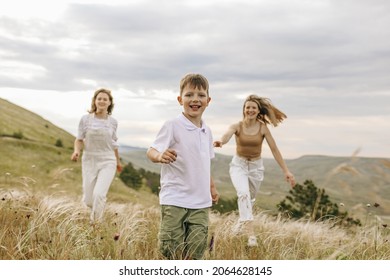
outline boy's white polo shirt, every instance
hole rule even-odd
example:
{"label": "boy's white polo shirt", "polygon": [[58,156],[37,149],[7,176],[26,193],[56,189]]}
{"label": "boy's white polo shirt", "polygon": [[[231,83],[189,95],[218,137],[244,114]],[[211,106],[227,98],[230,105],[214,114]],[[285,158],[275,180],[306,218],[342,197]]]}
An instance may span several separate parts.
{"label": "boy's white polo shirt", "polygon": [[160,130],[154,142],[151,147],[162,153],[169,148],[173,149],[177,152],[177,157],[176,161],[170,164],[162,164],[161,169],[161,189],[159,195],[161,205],[172,205],[185,208],[196,209],[206,208],[212,206],[212,202],[210,190],[210,176],[211,160],[214,156],[212,132],[202,120],[202,128],[197,127],[181,113],[178,117],[165,123]]}

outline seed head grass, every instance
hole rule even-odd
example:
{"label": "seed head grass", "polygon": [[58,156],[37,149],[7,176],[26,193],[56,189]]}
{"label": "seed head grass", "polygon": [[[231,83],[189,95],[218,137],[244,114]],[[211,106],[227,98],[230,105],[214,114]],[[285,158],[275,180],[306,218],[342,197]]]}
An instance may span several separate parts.
{"label": "seed head grass", "polygon": [[[82,204],[79,196],[60,191],[49,194],[26,187],[17,189],[0,189],[0,259],[5,260],[102,260],[158,260],[163,259],[158,249],[158,233],[160,222],[160,211],[158,205],[149,207],[136,203],[107,202],[103,223],[91,225],[89,221],[89,209]],[[331,220],[312,222],[304,219],[295,221],[272,215],[268,212],[256,209],[253,222],[258,243],[256,247],[247,247],[248,236],[244,233],[236,233],[233,228],[238,219],[237,213],[222,214],[210,212],[209,241],[210,246],[203,257],[207,260],[253,260],[257,259],[270,260],[335,260],[339,259],[356,260],[369,260],[390,259],[389,227],[374,213],[368,215],[364,225],[355,229],[338,228],[336,220]],[[378,203],[377,207],[372,206],[369,210],[374,211],[381,207]]]}

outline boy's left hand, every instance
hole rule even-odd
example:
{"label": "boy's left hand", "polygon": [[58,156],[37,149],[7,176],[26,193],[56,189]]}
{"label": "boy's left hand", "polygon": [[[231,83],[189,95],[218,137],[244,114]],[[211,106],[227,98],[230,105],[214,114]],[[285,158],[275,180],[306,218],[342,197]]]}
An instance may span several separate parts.
{"label": "boy's left hand", "polygon": [[218,204],[219,198],[219,194],[215,188],[211,190],[212,203],[214,204]]}

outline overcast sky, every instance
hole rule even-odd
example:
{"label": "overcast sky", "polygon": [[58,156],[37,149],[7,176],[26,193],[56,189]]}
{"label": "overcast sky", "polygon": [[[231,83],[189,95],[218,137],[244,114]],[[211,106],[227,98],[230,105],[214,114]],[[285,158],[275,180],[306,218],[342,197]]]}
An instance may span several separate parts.
{"label": "overcast sky", "polygon": [[[147,148],[152,142],[163,122],[178,115],[182,110],[175,98],[179,93],[179,80],[188,72],[202,73],[209,79],[211,102],[203,118],[213,131],[214,138],[219,138],[230,124],[241,120],[243,101],[248,94],[256,94],[270,98],[288,117],[281,125],[270,129],[284,157],[290,159],[312,154],[343,156],[349,156],[360,149],[359,156],[390,158],[390,0],[198,0],[156,1],[148,0],[108,1],[104,0],[44,1],[0,1],[0,97],[31,110],[75,135],[79,120],[89,107],[93,93],[98,87],[108,87],[113,91],[115,106],[113,116],[119,120],[119,143]],[[234,138],[217,153],[234,154]],[[264,150],[264,157],[272,157],[267,144]]]}

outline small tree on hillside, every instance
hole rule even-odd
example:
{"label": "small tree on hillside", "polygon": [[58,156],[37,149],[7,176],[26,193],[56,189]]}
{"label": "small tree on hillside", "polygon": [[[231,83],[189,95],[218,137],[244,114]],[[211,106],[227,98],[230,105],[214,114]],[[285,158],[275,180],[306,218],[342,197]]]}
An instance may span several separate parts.
{"label": "small tree on hillside", "polygon": [[141,167],[138,171],[141,176],[145,179],[145,182],[146,186],[150,188],[152,192],[153,193],[158,195],[158,194],[160,190],[160,175],[161,174],[149,171],[148,171],[142,168]]}
{"label": "small tree on hillside", "polygon": [[63,147],[63,143],[61,139],[57,139],[55,143],[55,146],[58,147]]}
{"label": "small tree on hillside", "polygon": [[312,221],[332,219],[337,218],[340,224],[348,225],[361,225],[360,220],[355,220],[349,217],[347,212],[343,212],[339,211],[338,205],[331,202],[328,195],[326,195],[324,189],[318,189],[311,180],[305,180],[304,185],[296,184],[294,188],[289,191],[289,195],[281,202],[277,206],[280,212],[287,213],[289,217],[295,219],[308,218]]}
{"label": "small tree on hillside", "polygon": [[13,137],[17,139],[24,139],[25,138],[23,134],[23,132],[19,131],[18,132],[14,132],[12,136]]}
{"label": "small tree on hillside", "polygon": [[128,163],[123,169],[119,176],[122,181],[128,186],[136,190],[141,188],[142,186],[142,177],[137,170],[133,167],[132,163]]}

